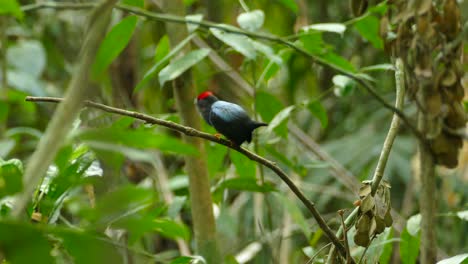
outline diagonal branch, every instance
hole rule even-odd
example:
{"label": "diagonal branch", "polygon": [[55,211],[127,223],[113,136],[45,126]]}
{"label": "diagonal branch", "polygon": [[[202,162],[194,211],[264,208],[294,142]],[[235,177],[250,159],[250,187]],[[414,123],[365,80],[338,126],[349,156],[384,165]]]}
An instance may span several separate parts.
{"label": "diagonal branch", "polygon": [[[107,112],[130,117],[144,121],[150,124],[160,125],[184,134],[188,136],[197,137],[214,142],[235,150],[252,160],[272,170],[283,181],[307,208],[310,211],[320,227],[338,250],[342,256],[346,257],[346,251],[342,243],[338,239],[322,217],[315,207],[314,203],[309,200],[282,169],[274,162],[264,158],[242,147],[232,145],[231,142],[225,139],[215,137],[215,136],[195,129],[172,122],[160,119],[144,114],[137,112],[120,109],[89,101],[85,101],[85,106],[102,110]],[[35,97],[29,96],[24,100],[32,102],[47,102],[58,103],[64,100],[62,98],[50,97]]]}
{"label": "diagonal branch", "polygon": [[[351,78],[361,85],[365,90],[387,109],[397,114],[400,118],[416,137],[422,142],[426,142],[425,138],[415,126],[413,122],[400,110],[396,108],[382,98],[371,84],[351,72],[347,71],[329,63],[323,59],[310,53],[305,49],[286,39],[275,35],[248,31],[233,26],[220,24],[208,21],[191,19],[169,14],[164,14],[148,11],[140,8],[119,4],[115,8],[125,11],[150,19],[167,22],[189,24],[195,24],[207,28],[214,28],[222,30],[229,33],[247,36],[258,39],[266,40],[277,43],[290,48],[303,55],[309,58],[314,62],[318,64],[332,69]],[[96,4],[90,3],[69,3],[41,2],[36,4],[25,5],[21,8],[24,12],[37,10],[46,8],[78,10],[91,8]]]}

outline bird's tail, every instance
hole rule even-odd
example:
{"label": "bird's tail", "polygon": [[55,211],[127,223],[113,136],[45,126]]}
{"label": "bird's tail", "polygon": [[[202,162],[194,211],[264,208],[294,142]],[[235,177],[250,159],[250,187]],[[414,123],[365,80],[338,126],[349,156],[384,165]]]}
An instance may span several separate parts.
{"label": "bird's tail", "polygon": [[268,126],[268,125],[267,123],[259,122],[254,121],[253,124],[253,129],[255,129],[262,126]]}

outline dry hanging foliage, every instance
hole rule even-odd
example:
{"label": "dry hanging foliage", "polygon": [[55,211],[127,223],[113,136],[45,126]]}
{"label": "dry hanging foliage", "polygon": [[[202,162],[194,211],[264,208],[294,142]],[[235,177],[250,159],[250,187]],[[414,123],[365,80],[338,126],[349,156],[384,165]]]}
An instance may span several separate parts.
{"label": "dry hanging foliage", "polygon": [[389,2],[389,10],[386,16],[381,19],[381,34],[385,42],[385,50],[393,56],[402,58],[406,65],[406,82],[409,96],[416,102],[419,109],[425,113],[429,118],[425,135],[429,141],[431,150],[435,158],[436,163],[451,168],[456,167],[458,163],[458,154],[462,144],[462,138],[448,131],[454,131],[465,126],[466,119],[462,103],[464,92],[461,82],[463,76],[462,59],[462,43],[458,38],[461,33],[461,21],[459,7],[455,0],[434,1],[430,0],[394,0]]}

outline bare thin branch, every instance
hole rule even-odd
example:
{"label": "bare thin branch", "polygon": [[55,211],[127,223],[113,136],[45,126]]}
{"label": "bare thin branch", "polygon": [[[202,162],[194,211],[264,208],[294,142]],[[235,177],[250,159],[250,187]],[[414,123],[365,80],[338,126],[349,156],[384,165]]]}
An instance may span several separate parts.
{"label": "bare thin branch", "polygon": [[[244,148],[234,145],[226,139],[218,138],[213,135],[199,131],[190,127],[184,126],[173,122],[160,119],[144,114],[112,107],[102,104],[89,101],[85,101],[86,106],[102,110],[107,112],[130,117],[144,121],[150,124],[160,125],[184,134],[188,136],[197,137],[220,144],[237,151],[252,160],[257,162],[270,169],[281,178],[281,179],[301,201],[311,213],[320,227],[338,250],[342,256],[346,257],[346,251],[343,245],[327,224],[315,207],[314,203],[309,200],[282,169],[274,162],[264,158]],[[58,103],[64,100],[62,98],[48,97],[35,97],[29,96],[24,100],[34,102],[47,102]]]}

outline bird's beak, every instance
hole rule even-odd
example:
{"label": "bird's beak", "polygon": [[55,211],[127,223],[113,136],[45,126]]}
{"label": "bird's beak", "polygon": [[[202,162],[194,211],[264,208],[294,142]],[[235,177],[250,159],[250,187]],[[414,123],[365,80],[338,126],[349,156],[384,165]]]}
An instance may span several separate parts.
{"label": "bird's beak", "polygon": [[194,98],[194,103],[193,101],[194,105],[196,105],[197,101],[197,98]]}

